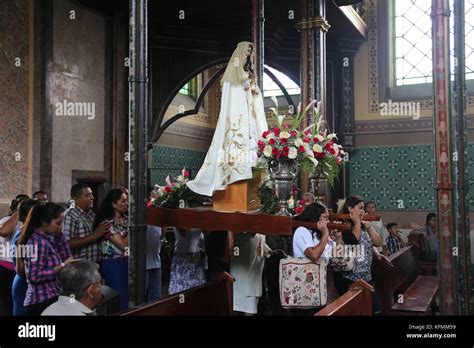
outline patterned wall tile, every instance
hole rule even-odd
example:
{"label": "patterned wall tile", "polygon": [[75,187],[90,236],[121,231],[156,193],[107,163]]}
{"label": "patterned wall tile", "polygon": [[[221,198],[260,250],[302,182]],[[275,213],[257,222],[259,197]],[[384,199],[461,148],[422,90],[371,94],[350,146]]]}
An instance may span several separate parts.
{"label": "patterned wall tile", "polygon": [[[358,148],[351,157],[349,165],[350,175],[350,194],[362,195],[366,200],[376,200],[379,210],[393,210],[426,211],[435,209],[436,193],[434,186],[435,176],[433,145],[412,145],[410,146],[391,146],[364,148]],[[469,187],[474,186],[474,144],[469,144]],[[469,198],[471,209],[474,209],[474,193],[471,189]]]}
{"label": "patterned wall tile", "polygon": [[167,175],[174,176],[180,175],[182,168],[185,167],[190,171],[191,177],[195,176],[199,170],[203,162],[207,152],[160,146],[154,146],[152,154],[152,164],[150,170],[150,182],[153,184],[163,185]]}

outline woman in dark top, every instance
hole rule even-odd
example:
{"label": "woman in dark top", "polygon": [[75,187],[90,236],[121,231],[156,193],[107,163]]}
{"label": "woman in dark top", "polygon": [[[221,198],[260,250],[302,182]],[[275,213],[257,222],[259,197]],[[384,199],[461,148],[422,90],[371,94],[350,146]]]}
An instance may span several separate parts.
{"label": "woman in dark top", "polygon": [[[341,213],[346,214],[350,214],[351,220],[351,230],[342,233],[342,238],[345,245],[357,245],[357,253],[354,262],[354,266],[352,270],[348,272],[335,272],[334,276],[335,286],[340,296],[348,291],[349,286],[354,282],[361,279],[371,284],[372,278],[371,270],[373,255],[373,246],[378,247],[382,245],[382,240],[380,236],[369,222],[362,220],[365,215],[363,198],[359,196],[347,196]],[[374,298],[374,308],[378,307],[376,298]]]}

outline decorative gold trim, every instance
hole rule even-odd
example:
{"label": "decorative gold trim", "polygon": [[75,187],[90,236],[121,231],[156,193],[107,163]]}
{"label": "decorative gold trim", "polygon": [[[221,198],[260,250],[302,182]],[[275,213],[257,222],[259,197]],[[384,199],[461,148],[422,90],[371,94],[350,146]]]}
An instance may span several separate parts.
{"label": "decorative gold trim", "polygon": [[296,28],[299,30],[303,30],[312,29],[314,28],[319,29],[325,32],[327,32],[331,26],[325,18],[321,16],[315,16],[317,17],[313,17],[306,19],[304,19],[296,24]]}

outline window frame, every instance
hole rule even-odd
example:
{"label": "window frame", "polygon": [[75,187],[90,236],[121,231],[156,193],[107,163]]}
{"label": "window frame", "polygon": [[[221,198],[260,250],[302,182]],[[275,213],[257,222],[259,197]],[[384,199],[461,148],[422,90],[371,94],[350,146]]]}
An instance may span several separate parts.
{"label": "window frame", "polygon": [[[394,35],[395,31],[395,21],[394,17],[395,9],[395,0],[379,0],[377,6],[377,56],[379,69],[378,86],[380,103],[384,100],[390,99],[394,101],[419,100],[431,99],[433,92],[433,83],[425,83],[397,86],[395,82],[396,71],[395,56],[395,50],[396,40]],[[474,79],[466,80],[466,96],[474,96]]]}

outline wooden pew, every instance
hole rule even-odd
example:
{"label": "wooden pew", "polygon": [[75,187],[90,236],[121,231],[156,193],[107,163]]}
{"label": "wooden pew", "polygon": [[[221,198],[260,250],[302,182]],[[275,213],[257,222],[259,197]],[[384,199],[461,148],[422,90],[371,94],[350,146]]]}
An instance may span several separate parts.
{"label": "wooden pew", "polygon": [[361,279],[351,284],[348,291],[333,302],[329,304],[315,314],[315,316],[345,316],[372,315],[372,293],[375,289],[369,284]]}
{"label": "wooden pew", "polygon": [[389,257],[391,264],[385,260],[374,260],[375,264],[375,279],[377,292],[379,296],[381,304],[382,314],[387,315],[424,315],[428,314],[430,307],[433,303],[438,289],[438,278],[434,276],[428,276],[420,275],[419,267],[413,253],[413,246],[411,245],[403,248]]}
{"label": "wooden pew", "polygon": [[221,276],[216,280],[195,288],[171,296],[162,300],[159,300],[141,307],[129,310],[120,314],[122,316],[132,316],[185,315],[231,315],[233,312],[233,283],[234,279],[230,274],[223,272]]}

